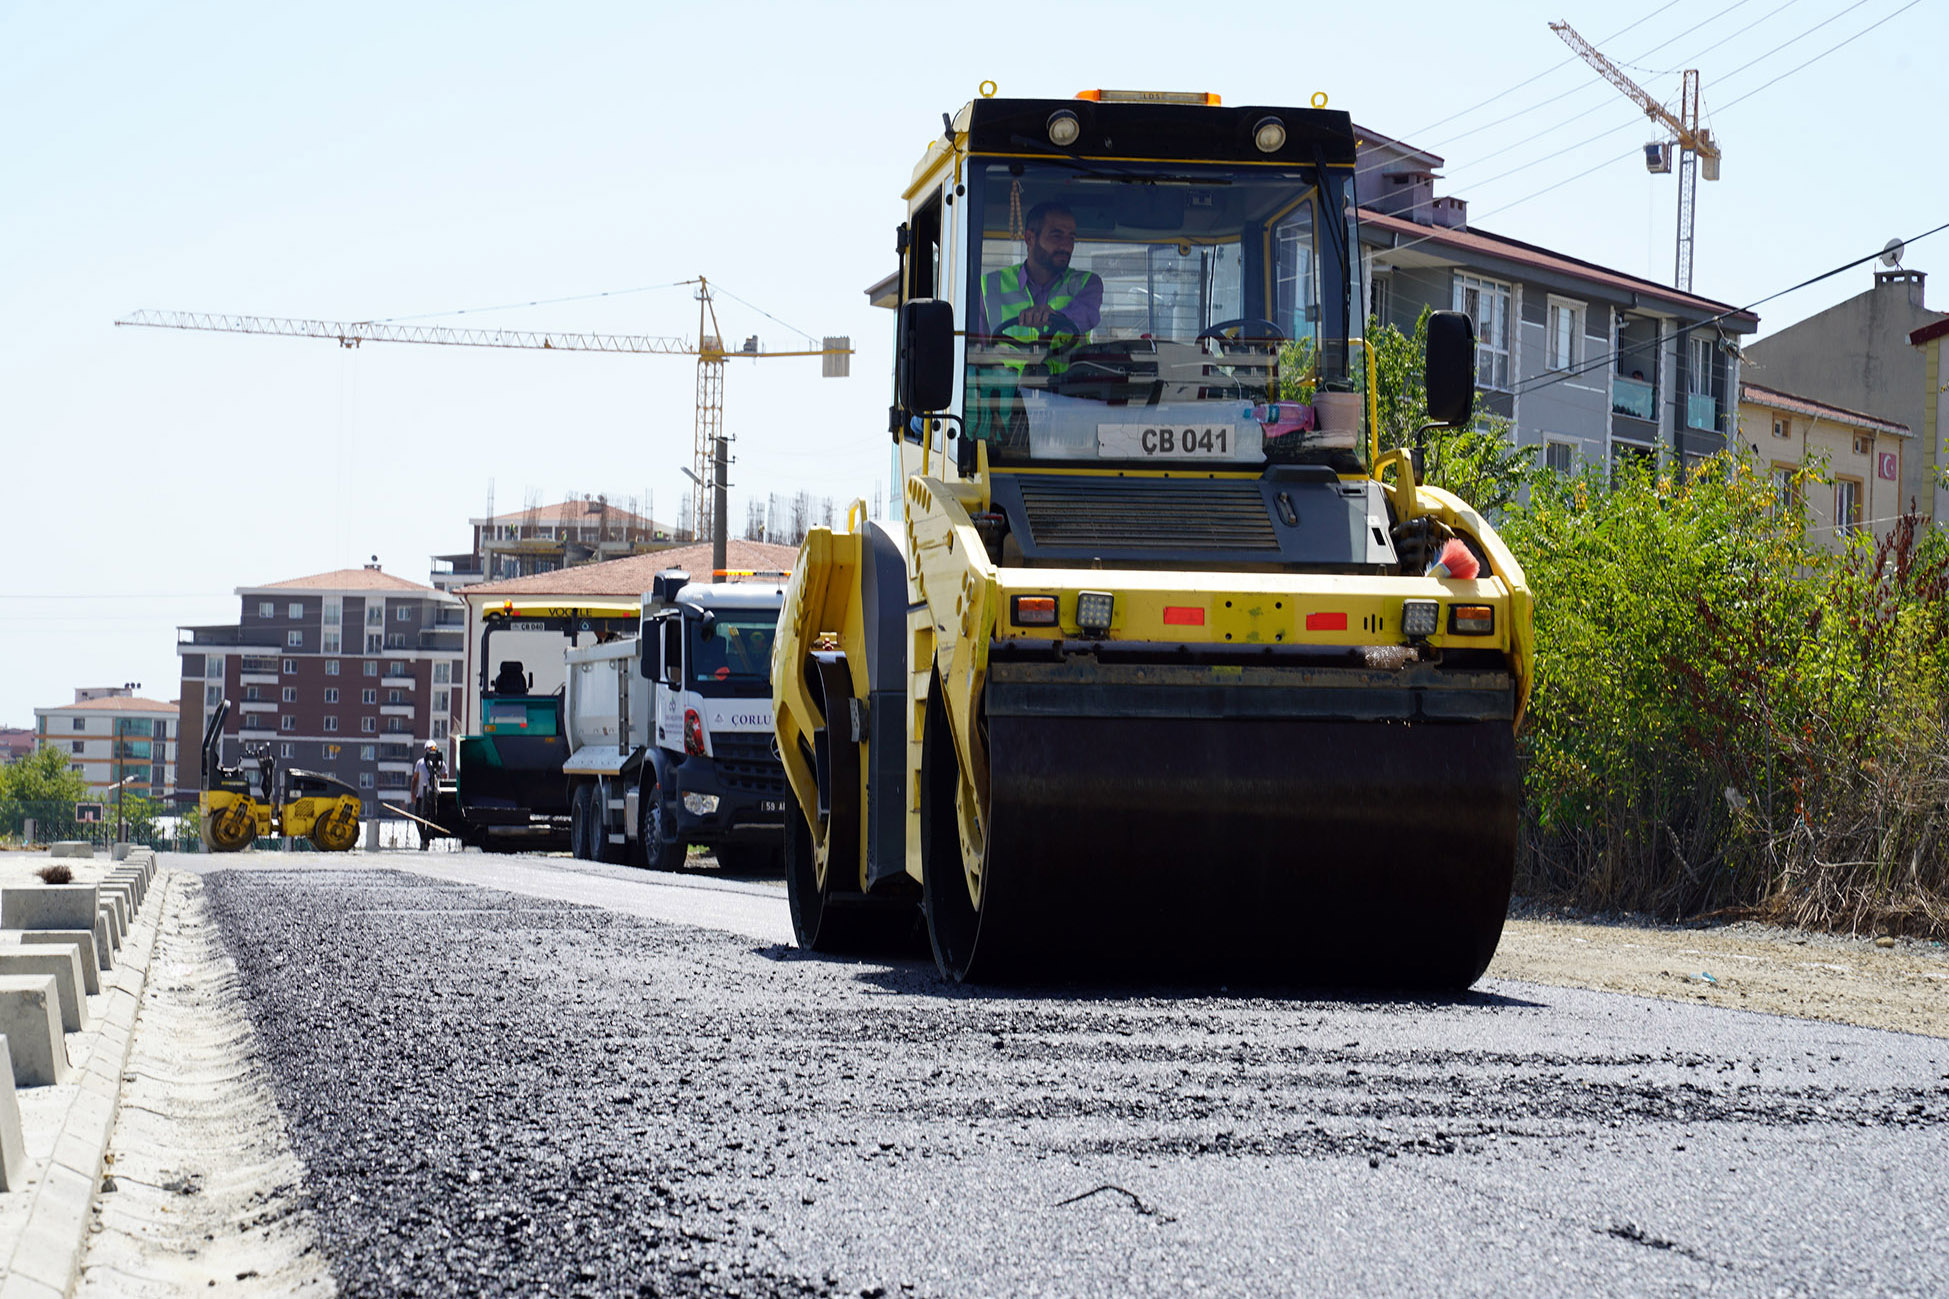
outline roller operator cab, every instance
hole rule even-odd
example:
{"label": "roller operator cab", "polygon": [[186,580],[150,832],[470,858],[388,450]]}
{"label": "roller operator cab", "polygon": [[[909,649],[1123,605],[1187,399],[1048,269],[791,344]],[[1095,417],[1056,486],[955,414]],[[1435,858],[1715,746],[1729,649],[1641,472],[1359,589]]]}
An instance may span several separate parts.
{"label": "roller operator cab", "polygon": [[[1514,734],[1529,689],[1531,598],[1520,569],[1489,525],[1458,497],[1418,484],[1407,452],[1378,453],[1372,357],[1363,344],[1351,122],[1335,110],[1221,106],[1214,97],[1089,92],[1073,100],[979,99],[963,108],[916,166],[899,230],[898,329],[891,431],[902,465],[901,519],[810,532],[787,594],[773,671],[776,728],[789,786],[787,874],[798,941],[821,951],[899,940],[919,907],[938,964],[950,978],[983,980],[1052,972],[1189,973],[1342,983],[1463,987],[1481,974],[1497,944],[1511,884],[1519,810]],[[1467,317],[1442,312],[1431,326],[1426,378],[1431,419],[1463,424],[1473,404],[1474,347]]]}
{"label": "roller operator cab", "polygon": [[644,600],[638,635],[567,652],[567,706],[573,751],[565,764],[571,807],[571,846],[576,856],[673,869],[683,864],[690,845],[708,846],[726,870],[775,873],[780,862],[785,780],[773,747],[770,678],[772,649],[783,595],[782,574],[739,574],[741,581],[691,583],[683,571],[662,573]]}

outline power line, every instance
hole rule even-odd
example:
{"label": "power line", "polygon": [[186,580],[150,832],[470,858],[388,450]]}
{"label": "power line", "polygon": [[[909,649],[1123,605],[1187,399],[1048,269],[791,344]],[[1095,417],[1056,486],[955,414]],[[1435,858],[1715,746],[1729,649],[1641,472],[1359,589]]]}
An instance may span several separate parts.
{"label": "power line", "polygon": [[714,286],[715,292],[731,299],[769,319],[810,342],[815,342],[815,336],[786,322],[735,294],[719,284]]}
{"label": "power line", "polygon": [[[1681,335],[1712,327],[1733,316],[1750,313],[1760,306],[1828,279],[1883,256],[1885,249],[1877,250],[1815,275],[1789,287],[1761,297],[1742,307],[1732,308],[1701,321],[1680,327],[1676,332]],[[1624,349],[1615,349],[1593,358],[1588,356],[1580,365],[1518,384],[1510,390],[1514,395],[1524,395],[1605,368],[1624,353]],[[1906,246],[1949,229],[1948,221],[1901,242]]]}
{"label": "power line", "polygon": [[1749,61],[1730,71],[1721,75],[1721,80],[1731,78],[1812,34],[1865,4],[1868,0],[1855,0],[1851,4],[1822,20],[1806,30]]}
{"label": "power line", "polygon": [[1786,77],[1798,72],[1844,47],[1918,4],[1922,0],[1908,0],[1908,2],[1872,24],[1848,37],[1801,64],[1775,77],[1723,106],[1722,112],[1766,89]]}

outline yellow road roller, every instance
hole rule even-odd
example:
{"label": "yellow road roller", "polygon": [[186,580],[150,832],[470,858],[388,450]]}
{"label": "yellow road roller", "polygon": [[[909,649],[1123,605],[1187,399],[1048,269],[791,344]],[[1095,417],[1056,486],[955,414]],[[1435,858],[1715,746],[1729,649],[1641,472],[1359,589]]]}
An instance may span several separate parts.
{"label": "yellow road roller", "polygon": [[222,766],[220,759],[222,728],[230,708],[230,700],[221,701],[205,730],[202,753],[203,790],[199,797],[203,842],[211,852],[239,852],[263,836],[305,837],[321,852],[342,852],[351,849],[358,841],[361,802],[357,792],[344,782],[322,773],[279,766],[266,745],[247,746],[237,766]]}
{"label": "yellow road roller", "polygon": [[[843,528],[810,531],[788,588],[773,663],[775,734],[788,780],[786,859],[792,918],[802,947],[840,952],[916,940],[920,925],[945,976],[977,981],[1104,975],[1453,988],[1473,983],[1495,952],[1510,894],[1520,805],[1515,737],[1530,687],[1532,598],[1519,565],[1486,521],[1455,495],[1417,483],[1415,455],[1378,449],[1374,362],[1363,342],[1351,121],[1327,108],[1226,107],[1214,96],[1099,90],[1062,100],[978,98],[950,119],[914,169],[897,238],[895,398],[888,425],[902,465],[898,520],[882,524],[856,505]],[[1476,374],[1470,320],[1441,312],[1430,327],[1425,381],[1431,422],[1454,427],[1470,418]]]}

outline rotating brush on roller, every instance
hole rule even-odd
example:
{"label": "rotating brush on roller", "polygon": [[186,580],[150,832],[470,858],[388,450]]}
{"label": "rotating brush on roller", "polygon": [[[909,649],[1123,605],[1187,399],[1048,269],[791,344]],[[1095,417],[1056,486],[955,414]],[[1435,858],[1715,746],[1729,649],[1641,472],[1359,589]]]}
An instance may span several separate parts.
{"label": "rotating brush on roller", "polygon": [[[1531,679],[1531,595],[1519,565],[1486,521],[1455,495],[1417,483],[1412,455],[1378,448],[1374,358],[1359,334],[1352,123],[1327,108],[1223,107],[1216,96],[1098,90],[1067,100],[978,98],[955,115],[916,166],[897,236],[895,401],[888,423],[904,476],[897,521],[870,521],[857,503],[843,528],[809,532],[785,597],[771,679],[777,744],[788,780],[784,860],[797,941],[815,951],[892,949],[924,939],[953,980],[1189,976],[1339,985],[1463,988],[1482,974],[1498,943],[1513,876],[1519,801],[1515,738]],[[1468,317],[1439,312],[1431,322],[1425,375],[1431,421],[1453,428],[1471,418],[1476,364]]]}

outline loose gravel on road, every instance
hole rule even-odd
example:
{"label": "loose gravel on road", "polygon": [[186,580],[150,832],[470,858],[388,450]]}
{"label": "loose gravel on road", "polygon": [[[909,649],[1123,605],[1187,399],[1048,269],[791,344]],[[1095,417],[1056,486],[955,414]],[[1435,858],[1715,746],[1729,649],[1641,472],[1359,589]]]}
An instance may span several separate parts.
{"label": "loose gravel on road", "polygon": [[1934,1293],[1949,1240],[1942,1185],[1949,1139],[1949,1044],[1926,1038],[1498,980],[1453,1001],[1383,1000],[1204,989],[970,991],[944,986],[925,962],[831,961],[734,935],[380,869],[214,873],[207,887],[299,1159],[323,1251],[345,1293],[873,1295],[1702,1292],[1743,1294]]}

